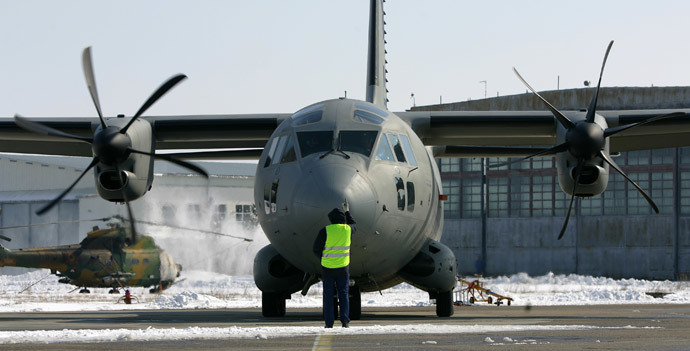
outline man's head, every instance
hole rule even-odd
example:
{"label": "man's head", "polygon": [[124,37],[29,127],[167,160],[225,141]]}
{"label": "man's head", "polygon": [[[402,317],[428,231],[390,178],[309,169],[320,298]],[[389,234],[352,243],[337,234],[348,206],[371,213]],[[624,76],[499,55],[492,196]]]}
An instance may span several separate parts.
{"label": "man's head", "polygon": [[342,210],[338,208],[334,208],[328,215],[329,221],[333,224],[345,224],[346,222],[346,218],[345,214]]}

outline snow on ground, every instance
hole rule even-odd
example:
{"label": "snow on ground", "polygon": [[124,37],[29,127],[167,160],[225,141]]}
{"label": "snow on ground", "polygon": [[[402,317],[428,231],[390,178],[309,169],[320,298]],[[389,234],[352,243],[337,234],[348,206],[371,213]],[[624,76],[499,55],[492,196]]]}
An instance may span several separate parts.
{"label": "snow on ground", "polygon": [[[138,298],[139,303],[128,305],[116,303],[121,294],[108,294],[108,289],[91,289],[91,294],[79,294],[73,286],[58,283],[48,270],[39,270],[14,276],[0,276],[0,312],[120,310],[131,309],[185,309],[261,307],[261,291],[255,286],[252,276],[229,276],[217,273],[194,271],[183,272],[178,282],[161,294],[150,294],[146,288],[130,288],[132,294]],[[515,275],[481,279],[485,287],[496,293],[513,298],[513,305],[526,306],[612,304],[651,303],[690,303],[690,282],[654,281],[635,279],[617,279],[576,275],[557,275],[552,273],[534,278],[521,272]],[[401,284],[380,294],[376,292],[362,293],[362,306],[384,307],[389,306],[430,306],[429,295],[407,284]],[[287,307],[321,307],[321,285],[317,284],[310,289],[307,295],[293,294],[291,300],[287,300]],[[661,292],[669,294],[662,298],[654,298],[646,292]],[[456,294],[456,300],[468,301],[466,297]],[[463,289],[459,284],[457,291]],[[465,278],[470,281],[477,278]]]}
{"label": "snow on ground", "polygon": [[[140,302],[129,305],[116,302],[122,294],[108,294],[108,289],[91,289],[91,294],[78,294],[73,286],[58,283],[48,270],[38,270],[29,273],[13,276],[0,276],[0,312],[124,310],[131,309],[204,309],[261,307],[261,293],[255,285],[251,276],[232,276],[200,271],[184,271],[176,284],[160,294],[150,294],[146,288],[130,288],[132,293]],[[418,333],[416,334],[511,332],[530,330],[569,330],[602,329],[589,326],[577,325],[546,326],[540,325],[423,325],[354,326],[348,329],[337,328],[326,331],[321,327],[287,326],[283,327],[229,328],[207,328],[193,327],[181,329],[171,328],[163,329],[151,328],[136,330],[121,329],[0,332],[0,343],[108,342],[205,339],[252,338],[265,339],[271,337],[314,335],[317,341],[322,335],[343,334]],[[483,286],[499,294],[513,298],[513,306],[612,304],[690,303],[690,282],[652,281],[633,279],[618,280],[600,277],[549,274],[534,278],[522,273],[515,275],[481,279]],[[382,292],[363,293],[362,298],[363,307],[412,306],[429,306],[430,302],[427,294],[407,284],[402,284]],[[320,284],[312,287],[307,295],[293,294],[292,299],[287,301],[287,307],[320,307],[322,290]],[[485,341],[496,345],[513,344],[535,344],[534,340],[510,340]],[[646,292],[660,292],[669,294],[662,298],[652,298]],[[467,302],[467,297],[457,293],[457,298]],[[477,278],[465,278],[471,282]],[[619,328],[633,328],[628,325]]]}

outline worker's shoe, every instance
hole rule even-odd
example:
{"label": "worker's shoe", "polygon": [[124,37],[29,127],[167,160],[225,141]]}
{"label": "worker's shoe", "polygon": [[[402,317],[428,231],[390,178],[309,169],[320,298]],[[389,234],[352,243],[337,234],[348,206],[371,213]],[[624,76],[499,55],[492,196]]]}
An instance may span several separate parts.
{"label": "worker's shoe", "polygon": [[349,328],[349,322],[347,321],[343,321],[342,323],[342,327],[345,328]]}
{"label": "worker's shoe", "polygon": [[333,328],[333,326],[332,325],[328,326],[330,325],[325,325],[325,328]]}

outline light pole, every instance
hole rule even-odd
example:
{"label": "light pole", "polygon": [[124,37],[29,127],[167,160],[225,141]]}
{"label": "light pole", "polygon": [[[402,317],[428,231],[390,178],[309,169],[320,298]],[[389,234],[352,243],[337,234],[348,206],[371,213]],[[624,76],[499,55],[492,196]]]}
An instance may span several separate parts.
{"label": "light pole", "polygon": [[411,96],[410,96],[413,101],[413,107],[416,107],[416,102],[414,93],[411,93]]}
{"label": "light pole", "polygon": [[481,81],[478,83],[483,83],[484,85],[485,95],[484,93],[485,100],[487,97],[487,81],[485,80]]}

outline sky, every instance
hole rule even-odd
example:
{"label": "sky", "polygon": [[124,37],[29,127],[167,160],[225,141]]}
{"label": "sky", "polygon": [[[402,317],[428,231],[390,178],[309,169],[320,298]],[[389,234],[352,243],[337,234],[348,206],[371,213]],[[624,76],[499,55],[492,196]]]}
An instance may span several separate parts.
{"label": "sky", "polygon": [[[189,77],[148,111],[148,115],[263,113],[289,113],[321,100],[343,97],[364,99],[367,55],[368,1],[337,0],[261,1],[181,0],[97,1],[3,0],[0,4],[0,117],[10,117],[17,113],[29,117],[70,116],[96,116],[85,85],[81,65],[81,50],[92,45],[96,79],[105,116],[132,115],[156,88],[173,74],[184,73]],[[582,87],[584,79],[596,82],[608,41],[615,40],[604,74],[602,86],[673,86],[690,84],[690,71],[687,66],[690,1],[526,1],[390,0],[385,3],[390,111],[403,111],[413,106],[484,98],[488,96],[519,94],[526,90],[510,69],[515,66],[532,86],[541,91]]]}

